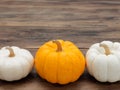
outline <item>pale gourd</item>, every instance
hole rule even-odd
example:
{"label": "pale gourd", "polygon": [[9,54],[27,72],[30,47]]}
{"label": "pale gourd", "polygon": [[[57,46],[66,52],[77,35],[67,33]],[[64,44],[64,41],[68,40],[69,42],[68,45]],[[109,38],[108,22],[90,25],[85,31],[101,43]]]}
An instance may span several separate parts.
{"label": "pale gourd", "polygon": [[10,81],[19,80],[25,77],[29,74],[32,69],[34,62],[33,56],[31,54],[28,50],[19,48],[20,47],[12,46],[13,47],[6,46],[8,47],[4,47],[0,49],[0,78],[1,80]]}
{"label": "pale gourd", "polygon": [[101,82],[113,82],[120,81],[120,44],[119,42],[103,41],[104,42],[94,44],[91,46],[87,52],[86,56],[87,68],[91,76],[92,75],[96,79]]}

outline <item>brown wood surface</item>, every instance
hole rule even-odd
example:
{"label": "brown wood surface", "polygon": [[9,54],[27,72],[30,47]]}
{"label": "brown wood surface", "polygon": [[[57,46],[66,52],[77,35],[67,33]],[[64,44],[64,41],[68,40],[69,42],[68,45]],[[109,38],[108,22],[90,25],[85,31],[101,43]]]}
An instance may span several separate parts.
{"label": "brown wood surface", "polygon": [[[39,46],[43,44],[44,42],[55,39],[60,39],[69,40],[73,42],[83,51],[84,55],[89,47],[94,43],[96,43],[105,40],[117,41],[120,42],[120,0],[0,0],[0,47],[7,46],[11,46],[13,45],[28,49],[34,55]],[[87,71],[79,78],[76,82],[61,86],[62,85],[55,84],[51,84],[46,81],[42,79],[36,74],[35,70],[33,70],[27,77],[21,80],[13,82],[8,82],[0,80],[0,90],[120,90],[120,82],[112,83],[101,83],[97,81],[92,77],[89,75]]]}

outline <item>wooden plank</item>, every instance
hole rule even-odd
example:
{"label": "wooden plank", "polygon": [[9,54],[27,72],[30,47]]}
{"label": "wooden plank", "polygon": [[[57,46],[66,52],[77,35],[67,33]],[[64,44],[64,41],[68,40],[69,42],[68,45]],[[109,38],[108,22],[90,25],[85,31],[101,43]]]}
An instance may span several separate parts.
{"label": "wooden plank", "polygon": [[50,40],[61,39],[65,40],[69,40],[76,44],[80,49],[85,49],[89,48],[92,44],[103,41],[103,40],[107,40],[116,41],[120,42],[120,30],[116,29],[99,30],[100,28],[98,30],[96,29],[82,29],[67,28],[47,28],[47,29],[43,27],[0,27],[0,47],[5,46],[9,46],[14,45],[26,48],[37,48],[46,42]]}
{"label": "wooden plank", "polygon": [[[105,40],[119,41],[120,15],[120,4],[118,0],[112,1],[113,0],[108,1],[104,1],[104,0],[100,1],[90,0],[83,1],[79,0],[72,1],[68,0],[63,0],[61,1],[57,0],[53,1],[43,0],[26,0],[28,1],[22,0],[17,1],[15,0],[3,0],[1,1],[0,2],[0,30],[5,30],[5,32],[9,32],[10,34],[6,36],[7,35],[1,34],[2,37],[1,42],[4,41],[0,46],[9,45],[13,45],[24,46],[30,48],[38,48],[40,45],[49,40],[56,39],[58,38],[73,41],[80,48],[88,48],[91,44]],[[15,30],[23,30],[21,31],[15,32],[17,31]],[[9,39],[4,37],[6,37],[9,36]],[[10,31],[8,30],[13,30],[15,31]],[[12,33],[16,33],[15,35]]]}
{"label": "wooden plank", "polygon": [[0,2],[0,26],[36,26],[55,27],[53,28],[60,27],[65,27],[63,28],[69,27],[76,28],[87,27],[91,28],[100,27],[105,28],[103,29],[114,27],[120,27],[120,2],[117,0],[113,2],[114,1],[97,1],[93,0],[89,1],[83,1],[79,0],[75,1],[65,0],[60,1],[58,0],[54,1],[42,0],[38,1],[40,0],[33,1],[29,0],[25,1],[21,0],[17,1],[13,0],[11,3],[11,0],[8,0],[4,1],[4,0]]}

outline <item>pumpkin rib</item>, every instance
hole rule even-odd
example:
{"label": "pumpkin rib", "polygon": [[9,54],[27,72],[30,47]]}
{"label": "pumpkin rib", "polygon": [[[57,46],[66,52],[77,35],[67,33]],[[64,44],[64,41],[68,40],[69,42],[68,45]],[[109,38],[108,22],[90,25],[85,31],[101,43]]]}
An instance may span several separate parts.
{"label": "pumpkin rib", "polygon": [[[67,54],[69,55],[70,58],[71,56],[72,64],[72,72],[74,72],[73,67],[74,66],[73,62],[75,62],[75,59],[73,57],[75,53],[71,52],[71,55]],[[77,81],[74,79],[74,74],[73,73],[71,80],[71,82]],[[80,76],[83,72],[78,76],[79,79]],[[79,61],[79,55],[77,56],[78,58]],[[77,78],[76,77],[76,79],[77,79]]]}
{"label": "pumpkin rib", "polygon": [[[56,83],[57,79],[56,77],[57,69],[57,61],[56,63],[57,59],[56,53],[57,54],[56,52],[52,52],[54,53],[50,53],[47,57],[46,60],[47,58],[47,60],[44,67],[45,77],[46,80],[53,83]],[[53,56],[54,56],[54,57],[53,58]],[[51,73],[52,72],[54,73]]]}
{"label": "pumpkin rib", "polygon": [[74,60],[71,55],[70,55],[67,53],[68,56],[71,57],[71,61],[72,73],[70,82],[74,82],[73,79],[73,60]]}
{"label": "pumpkin rib", "polygon": [[[46,63],[46,59],[47,53],[44,57],[44,60],[42,61],[44,61],[42,69],[42,72],[41,70],[44,80],[45,78],[44,71],[45,61]],[[48,51],[48,53],[49,53],[49,52]]]}
{"label": "pumpkin rib", "polygon": [[[73,73],[73,60],[71,56],[70,62],[71,66],[70,64],[71,69],[72,67],[71,72],[71,80],[68,81],[71,82],[72,81]],[[67,55],[66,57],[69,59],[67,56],[69,56],[67,52],[66,56]]]}
{"label": "pumpkin rib", "polygon": [[[45,57],[44,61],[45,59],[44,63],[42,71],[44,79],[46,79],[45,72],[45,65],[47,60],[46,59],[48,57],[46,57]],[[46,56],[47,56],[51,53],[47,53],[49,54],[46,54]]]}
{"label": "pumpkin rib", "polygon": [[[94,71],[99,71],[99,70],[102,70],[103,71],[103,69],[101,69],[103,66],[99,68],[99,70],[94,70],[99,67],[99,65],[101,65],[101,63],[99,62],[99,65],[94,65],[95,62],[97,61],[102,61],[99,59],[99,60],[97,60],[98,59],[98,57],[102,57],[103,55],[100,56],[99,54],[94,60],[92,63],[92,71],[94,72]],[[101,72],[99,74],[101,74],[100,76],[99,75],[96,75],[96,73],[93,73],[94,76],[95,76],[94,78],[96,79],[99,80],[101,75],[103,75],[103,74],[101,74]],[[107,66],[106,66],[106,71],[108,70],[108,63],[106,62],[107,64],[106,64]],[[104,74],[107,74],[105,75],[107,77],[108,76],[108,72],[104,72]],[[106,79],[104,79],[104,81],[107,81],[107,78]],[[97,77],[96,76],[99,76],[99,78]],[[104,61],[107,61],[107,60],[104,60]],[[101,82],[103,82],[103,80]],[[105,68],[104,68],[105,71]],[[105,62],[104,63],[105,64]],[[103,65],[103,64],[102,64]]]}
{"label": "pumpkin rib", "polygon": [[[1,71],[0,76],[1,76],[0,79],[4,79],[5,78],[3,74],[3,71],[0,69],[1,70],[0,73]],[[2,65],[5,65],[5,61],[3,60],[0,60],[0,64],[1,62],[2,61],[2,64],[0,66]],[[4,59],[4,58],[3,57],[3,59]],[[1,68],[2,67],[0,67],[0,68]]]}
{"label": "pumpkin rib", "polygon": [[[93,66],[94,64],[95,59],[96,61],[96,56],[92,61],[90,66]],[[93,71],[93,67],[91,67],[91,71],[92,75],[94,75]],[[98,58],[98,55],[97,56]]]}
{"label": "pumpkin rib", "polygon": [[[71,81],[70,79],[67,83],[72,81],[73,71],[73,67],[72,67],[73,63],[72,65],[72,59],[69,59],[68,56],[67,58],[68,54],[67,52],[66,55],[66,59],[69,60],[70,64],[69,62],[70,65],[68,66],[72,68],[72,69],[71,72],[72,70],[71,76],[70,74],[71,77]],[[71,62],[70,63],[70,61],[71,61]]]}
{"label": "pumpkin rib", "polygon": [[[42,70],[41,70],[41,74],[40,74],[40,71],[37,72],[40,74],[41,77],[44,79],[43,67],[44,67],[45,60],[46,60],[45,57],[42,56],[40,56],[44,58],[44,60],[42,62],[43,63],[43,66],[41,67],[42,68]],[[40,57],[39,58],[40,58]],[[40,59],[39,60],[40,60]]]}
{"label": "pumpkin rib", "polygon": [[58,52],[57,55],[58,55],[57,58],[57,65],[56,78],[56,83],[59,82],[58,76],[59,68],[59,59],[60,61],[59,56],[60,52]]}
{"label": "pumpkin rib", "polygon": [[[22,65],[20,65],[22,70],[22,73],[25,73],[24,69]],[[28,60],[23,60],[27,62],[25,63],[28,63],[30,65],[27,61]]]}
{"label": "pumpkin rib", "polygon": [[[29,60],[26,60],[29,64],[31,67],[33,65],[34,67],[34,60],[33,63],[29,62]],[[23,49],[20,50],[25,52],[25,50]],[[26,59],[26,56],[22,56],[25,57]],[[30,53],[29,52],[29,54],[30,54]]]}
{"label": "pumpkin rib", "polygon": [[[118,59],[116,55],[113,54],[113,55],[108,56],[111,58],[114,58],[112,59],[111,60],[109,59],[107,60],[108,63],[107,63],[107,65],[108,66],[107,69],[108,71],[107,71],[107,77],[108,77],[107,81],[109,81],[109,82],[114,82],[116,81],[119,80],[119,76],[120,74],[119,74],[119,71],[120,71],[119,67],[120,68],[119,64],[118,64],[120,62],[120,60]],[[113,77],[112,77],[110,72],[115,73],[113,75],[114,76],[114,80]],[[114,60],[114,63],[111,63],[113,59]],[[117,68],[116,65],[119,66],[118,69],[116,69]],[[111,69],[111,67],[114,68],[114,70],[113,69]],[[115,63],[117,64],[115,65]],[[113,67],[114,64],[114,67]],[[117,71],[115,72],[115,71]],[[118,70],[119,69],[119,70]],[[117,74],[116,74],[117,73]]]}
{"label": "pumpkin rib", "polygon": [[[18,63],[16,60],[14,60],[14,63],[16,63],[17,62],[17,64],[14,65],[17,66],[18,68],[15,68],[16,69],[16,72],[12,74],[14,75],[14,77],[18,76],[18,72],[20,72],[21,71],[22,73],[19,73],[20,77],[18,79],[21,79],[22,78],[23,68],[21,68],[21,66],[23,67],[21,64],[21,63]],[[9,66],[9,67],[7,67],[7,69],[6,68],[4,68],[5,71],[8,71],[8,70],[13,69],[14,66],[11,67],[11,65],[9,63],[5,63],[4,66]],[[5,80],[9,80],[11,77],[10,78],[8,76],[5,75],[5,77],[4,78]],[[10,71],[10,74],[11,74],[11,71]],[[15,78],[16,81],[16,78]],[[19,62],[20,62],[20,61]],[[19,68],[19,69],[18,69]],[[13,72],[13,71],[12,72]],[[7,74],[8,75],[8,74]],[[9,75],[10,76],[10,75]],[[12,78],[13,79],[13,78]]]}
{"label": "pumpkin rib", "polygon": [[[49,53],[48,51],[47,53],[44,54],[41,54],[41,52],[36,53],[39,54],[37,55],[38,56],[38,58],[36,57],[36,60],[35,61],[36,61],[36,63],[38,63],[38,61],[37,60],[40,60],[39,63],[41,63],[41,60],[44,60],[44,61],[42,61],[43,66],[41,67],[42,69],[41,69],[41,75],[39,70],[37,70],[39,73],[38,74],[43,78],[44,78],[44,73],[43,73],[44,64],[46,59],[45,58],[47,56],[47,53]],[[38,69],[38,66],[35,68]],[[39,57],[38,55],[40,55]],[[38,64],[36,64],[37,66]],[[42,58],[42,59],[39,59]],[[42,56],[41,56],[42,55]]]}
{"label": "pumpkin rib", "polygon": [[[76,77],[76,72],[75,75],[73,75],[73,77],[72,77],[72,82],[76,81],[80,77],[80,74],[79,74],[78,78]],[[71,53],[72,55],[71,59],[73,59],[75,61],[76,59],[74,53]],[[74,64],[73,65],[74,66]],[[74,57],[74,58],[73,57]],[[75,58],[75,59],[74,58]],[[74,71],[73,71],[74,72]],[[75,76],[75,77],[74,77]]]}
{"label": "pumpkin rib", "polygon": [[[32,66],[31,63],[28,60],[23,60],[26,61],[26,64],[24,67],[27,65],[27,66],[29,66],[30,68],[29,68],[29,72],[32,70],[32,67],[31,66]],[[24,73],[27,73],[26,75],[24,75],[24,77],[27,76],[28,72],[25,71],[24,68],[22,67]],[[28,68],[27,68],[27,71],[28,71]],[[21,66],[23,66],[21,65]],[[22,77],[21,77],[22,78]]]}
{"label": "pumpkin rib", "polygon": [[[31,64],[28,60],[24,60],[26,61],[26,64],[27,62],[29,66],[32,66],[32,62]],[[33,61],[33,65],[34,67],[34,63]],[[31,68],[32,70],[32,67]],[[31,70],[30,69],[30,71],[31,71]]]}
{"label": "pumpkin rib", "polygon": [[93,68],[88,68],[88,63],[89,65],[89,67],[92,66],[93,60],[94,62],[96,55],[95,57],[96,53],[92,51],[91,54],[89,51],[88,51],[86,55],[87,56],[87,54],[89,54],[90,53],[89,57],[90,56],[91,56],[92,53],[94,56],[91,62],[90,61],[89,59],[88,61],[88,57],[86,57],[86,62],[87,67],[89,70],[88,71],[90,75],[93,75],[93,70],[91,69]]}
{"label": "pumpkin rib", "polygon": [[54,49],[54,47],[49,44],[46,44],[47,47]]}
{"label": "pumpkin rib", "polygon": [[70,49],[74,47],[70,44],[72,43],[66,44],[68,42],[65,42],[63,46],[64,47],[68,47]]}
{"label": "pumpkin rib", "polygon": [[[75,58],[76,56],[76,59],[74,60],[79,60],[79,64],[83,66],[78,67],[80,68],[79,73],[79,77],[77,74],[76,80],[74,78],[74,82],[75,81],[82,75],[84,71],[85,66],[85,62],[84,61],[83,62],[84,58],[81,59],[80,57],[81,57],[81,53],[79,51],[80,54],[78,55],[75,54],[77,53],[73,53],[73,57]],[[77,62],[77,61],[74,62],[78,63]],[[84,62],[84,66],[83,64]]]}
{"label": "pumpkin rib", "polygon": [[58,61],[57,74],[57,82],[60,83],[59,77],[59,73],[60,63],[60,53],[62,52],[58,52]]}
{"label": "pumpkin rib", "polygon": [[[62,56],[62,54],[60,54],[61,55],[60,57],[60,60],[59,61],[60,61],[60,63],[58,69],[59,74],[58,75],[59,82],[58,83],[60,83],[60,84],[66,84],[68,83],[71,82],[71,75],[72,73],[71,73],[71,68],[72,68],[71,65],[73,64],[71,62],[69,62],[69,58],[66,56],[68,54],[64,52],[64,54],[63,55],[65,55],[64,59],[61,59]],[[62,65],[62,61],[64,61],[63,64],[66,65],[63,67],[61,66]],[[69,71],[67,72],[67,68]],[[68,75],[66,76],[66,74]],[[64,77],[63,75],[65,75]],[[65,79],[65,77],[67,78]],[[61,61],[60,60],[61,60]],[[67,76],[68,76],[68,77]]]}
{"label": "pumpkin rib", "polygon": [[[35,66],[36,70],[41,77],[43,78],[43,77],[40,73],[40,72],[37,67],[38,67],[38,60],[41,60],[39,58],[41,57],[37,56],[41,53],[37,52],[35,58]],[[36,63],[37,63],[37,64],[36,65]]]}

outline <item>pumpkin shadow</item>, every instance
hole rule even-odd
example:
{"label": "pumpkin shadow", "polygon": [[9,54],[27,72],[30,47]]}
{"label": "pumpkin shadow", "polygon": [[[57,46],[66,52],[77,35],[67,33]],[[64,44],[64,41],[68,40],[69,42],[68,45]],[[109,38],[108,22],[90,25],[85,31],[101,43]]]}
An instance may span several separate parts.
{"label": "pumpkin shadow", "polygon": [[24,78],[20,79],[21,80],[12,81],[8,81],[0,80],[0,85],[5,84],[20,84],[21,83],[22,85],[23,81],[25,83],[29,81],[33,78],[33,74],[30,73],[29,75]]}
{"label": "pumpkin shadow", "polygon": [[[89,80],[86,80],[86,74],[84,74],[81,76],[80,77],[77,81],[73,82],[63,85],[57,83],[53,84],[45,80],[38,76],[37,79],[38,77],[37,82],[39,82],[39,84],[45,87],[46,87],[47,90],[56,90],[61,89],[59,90],[63,89],[61,90],[71,89],[75,89],[73,90],[79,89],[75,87],[79,87],[79,88],[85,84],[83,83]],[[93,79],[94,81],[94,78]],[[50,88],[49,89],[49,87],[50,87]]]}
{"label": "pumpkin shadow", "polygon": [[29,75],[24,78],[20,79],[21,80],[12,81],[8,81],[0,80],[0,90],[1,90],[1,88],[4,90],[12,90],[23,87],[28,84],[32,83],[34,80],[35,75],[36,76],[33,71],[29,74]]}
{"label": "pumpkin shadow", "polygon": [[86,70],[85,71],[81,77],[76,81],[72,83],[64,84],[66,85],[54,84],[50,83],[43,79],[39,76],[37,75],[36,71],[33,70],[28,76],[22,79],[17,81],[9,82],[1,80],[0,81],[0,90],[1,90],[1,87],[4,90],[16,90],[17,88],[21,88],[25,89],[25,90],[29,88],[31,90],[35,88],[47,90],[64,90],[68,89],[75,90],[87,90],[85,89],[89,90],[91,88],[95,88],[96,90],[100,89],[103,90],[107,90],[111,88],[112,86],[114,90],[118,90],[117,89],[119,90],[120,82],[111,83],[105,82],[107,83],[102,83],[96,80],[94,77],[90,76]]}

